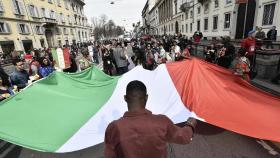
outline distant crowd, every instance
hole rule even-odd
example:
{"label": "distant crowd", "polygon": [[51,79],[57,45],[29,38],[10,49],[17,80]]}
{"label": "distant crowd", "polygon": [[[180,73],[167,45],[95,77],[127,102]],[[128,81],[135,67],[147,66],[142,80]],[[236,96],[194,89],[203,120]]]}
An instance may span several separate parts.
{"label": "distant crowd", "polygon": [[[179,34],[172,36],[159,36],[157,37],[147,36],[129,41],[117,40],[107,40],[76,44],[69,46],[62,46],[70,50],[70,67],[61,70],[68,73],[73,73],[84,70],[90,67],[94,64],[97,65],[102,63],[104,72],[109,75],[121,75],[129,71],[129,66],[134,65],[134,66],[141,65],[146,69],[151,70],[155,69],[160,64],[162,64],[190,59],[197,52],[196,48],[203,36],[202,32],[196,31],[191,39]],[[243,40],[238,51],[229,37],[222,37],[220,42],[215,41],[208,45],[203,51],[205,61],[215,64],[228,69],[233,69],[235,74],[243,78],[248,81],[255,77],[256,73],[254,67],[254,56],[257,49],[273,48],[272,42],[276,40],[277,34],[275,26],[267,33],[267,38],[259,26],[256,30],[252,30],[248,33],[248,37]],[[15,67],[14,72],[9,75],[0,67],[0,100],[3,100],[13,95],[35,81],[48,76],[55,71],[55,62],[50,49],[34,49],[22,54],[12,53],[13,63]],[[278,84],[280,78],[280,74],[276,75],[272,82]],[[132,52],[128,52],[129,48]]]}

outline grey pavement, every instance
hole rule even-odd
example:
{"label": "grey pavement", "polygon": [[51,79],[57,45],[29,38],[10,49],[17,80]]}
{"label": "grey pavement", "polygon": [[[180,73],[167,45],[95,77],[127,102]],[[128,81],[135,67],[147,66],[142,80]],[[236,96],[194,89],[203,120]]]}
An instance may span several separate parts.
{"label": "grey pavement", "polygon": [[253,79],[251,82],[253,85],[267,92],[277,96],[280,96],[280,85],[278,85],[274,84],[267,80],[256,78],[257,79]]}
{"label": "grey pavement", "polygon": [[[199,121],[194,138],[191,144],[185,145],[181,145],[173,144],[170,158],[234,158],[279,158],[278,152],[274,149],[265,149],[262,145],[257,142],[258,140],[227,131],[217,127],[200,122]],[[3,157],[6,158],[103,158],[103,144],[79,151],[75,152],[62,154],[46,153],[35,151],[29,149],[21,148],[20,155],[14,155],[14,157]]]}

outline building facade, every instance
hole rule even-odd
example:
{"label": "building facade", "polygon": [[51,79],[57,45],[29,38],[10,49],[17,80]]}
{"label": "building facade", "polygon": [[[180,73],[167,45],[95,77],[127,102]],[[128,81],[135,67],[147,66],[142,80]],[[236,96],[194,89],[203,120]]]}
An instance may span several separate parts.
{"label": "building facade", "polygon": [[159,34],[158,25],[159,27],[159,22],[158,9],[155,5],[149,12],[150,29],[150,34],[154,35],[158,35]]}
{"label": "building facade", "polygon": [[90,28],[88,24],[87,19],[83,12],[83,8],[85,4],[83,0],[0,0],[0,49],[1,53],[7,54],[15,50],[18,51],[27,51],[34,48],[55,47],[75,43],[89,41],[90,32]]}
{"label": "building facade", "polygon": [[142,25],[143,33],[145,34],[149,34],[149,27],[150,23],[149,16],[149,0],[148,0],[145,5],[142,11]]}
{"label": "building facade", "polygon": [[[239,4],[234,0],[158,0],[153,8],[154,10],[158,9],[159,24],[157,26],[158,34],[161,35],[165,34],[168,35],[173,35],[177,33],[180,33],[189,37],[193,36],[194,32],[198,30],[202,32],[205,38],[209,39],[216,38],[223,36],[229,36],[234,39],[241,39],[247,36],[248,32],[257,26],[262,27],[266,33],[273,25],[280,31],[280,21],[276,19],[280,17],[280,0],[248,0],[248,4],[244,3]],[[277,38],[280,40],[279,33]]]}

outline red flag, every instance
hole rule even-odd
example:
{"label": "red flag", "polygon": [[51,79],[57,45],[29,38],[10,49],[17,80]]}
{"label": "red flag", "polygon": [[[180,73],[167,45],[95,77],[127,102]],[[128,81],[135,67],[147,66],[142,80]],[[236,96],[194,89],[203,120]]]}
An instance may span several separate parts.
{"label": "red flag", "polygon": [[245,135],[258,138],[280,142],[280,98],[271,95],[256,88],[242,78],[235,75],[231,71],[207,62],[194,58],[191,60],[187,60],[182,62],[178,62],[166,65],[170,76],[184,104],[189,110],[194,112],[198,117],[203,119],[208,123]]}
{"label": "red flag", "polygon": [[65,64],[65,69],[70,68],[71,63],[70,62],[70,52],[68,48],[64,48],[63,51],[64,60]]}
{"label": "red flag", "polygon": [[236,4],[247,3],[248,3],[248,0],[236,0]]}

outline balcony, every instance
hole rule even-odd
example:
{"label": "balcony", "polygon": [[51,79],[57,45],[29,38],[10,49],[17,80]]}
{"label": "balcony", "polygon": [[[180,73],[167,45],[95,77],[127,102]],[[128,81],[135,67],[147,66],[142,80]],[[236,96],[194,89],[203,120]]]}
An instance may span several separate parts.
{"label": "balcony", "polygon": [[42,22],[56,24],[57,23],[56,19],[48,18],[44,17],[43,19],[42,17]]}
{"label": "balcony", "polygon": [[189,11],[193,6],[191,6],[191,2],[187,2],[183,3],[180,7],[180,9],[182,12],[186,12],[185,13]]}

